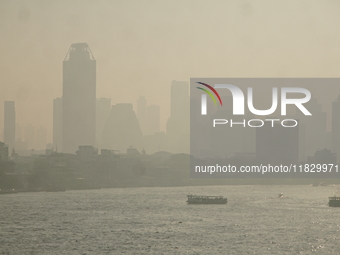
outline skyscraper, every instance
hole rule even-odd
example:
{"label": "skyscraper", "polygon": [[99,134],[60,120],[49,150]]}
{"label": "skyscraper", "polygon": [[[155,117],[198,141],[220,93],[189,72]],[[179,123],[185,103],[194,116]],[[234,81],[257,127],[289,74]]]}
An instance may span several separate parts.
{"label": "skyscraper", "polygon": [[137,101],[137,116],[140,127],[143,134],[144,135],[148,134],[147,133],[147,101],[144,96],[140,96]]}
{"label": "skyscraper", "polygon": [[7,161],[8,159],[9,154],[8,150],[8,146],[5,143],[1,142],[0,143],[0,161]]}
{"label": "skyscraper", "polygon": [[21,124],[17,123],[16,126],[16,137],[15,150],[18,154],[18,152],[23,150],[27,150],[27,144],[28,143],[24,142],[23,131],[23,126],[22,128]]}
{"label": "skyscraper", "polygon": [[189,153],[189,131],[190,126],[189,122],[190,116],[189,109],[189,86],[187,82],[183,81],[172,81],[171,88],[171,115],[167,122],[166,130],[167,136],[169,140],[170,152],[179,153]]}
{"label": "skyscraper", "polygon": [[62,106],[62,98],[55,98],[53,101],[53,145],[54,149],[58,151],[62,151]]}
{"label": "skyscraper", "polygon": [[146,131],[145,135],[153,135],[158,132],[160,131],[160,107],[157,105],[151,105],[147,106],[147,133]]}
{"label": "skyscraper", "polygon": [[143,136],[135,113],[132,104],[126,103],[120,103],[112,106],[110,115],[105,125],[103,132],[103,148],[118,150],[122,152],[126,152],[129,147],[132,146],[142,152],[143,146]]}
{"label": "skyscraper", "polygon": [[189,87],[188,82],[184,81],[177,81],[173,80],[171,86],[171,117],[177,119],[187,118],[189,115]]}
{"label": "skyscraper", "polygon": [[71,45],[63,63],[63,105],[62,110],[63,114],[62,125],[62,146],[63,152],[70,153],[75,153],[79,146],[84,145],[90,145],[95,146],[96,108],[96,61],[89,47],[86,43],[75,43]]}
{"label": "skyscraper", "polygon": [[337,100],[332,103],[332,151],[337,154],[337,157],[339,160],[340,156],[340,94],[337,99]]}
{"label": "skyscraper", "polygon": [[109,98],[97,98],[96,105],[96,146],[98,149],[102,149],[102,143],[103,145],[102,137],[102,133],[104,129],[105,124],[110,114],[111,110],[111,99]]}
{"label": "skyscraper", "polygon": [[15,105],[15,101],[5,101],[4,104],[4,141],[7,146],[10,154],[15,147],[15,137],[16,127],[15,129],[16,123]]}
{"label": "skyscraper", "polygon": [[[301,123],[301,127],[304,128],[303,133],[300,134],[304,136],[303,140],[305,144],[304,145],[304,151],[306,156],[314,156],[316,151],[320,150],[325,148],[326,140],[326,132],[327,114],[323,111],[322,106],[318,101],[317,98],[311,98],[309,102],[305,103],[305,107],[311,112],[313,117],[307,117],[300,111],[297,112],[296,117],[299,121]],[[303,151],[299,152],[302,153]]]}

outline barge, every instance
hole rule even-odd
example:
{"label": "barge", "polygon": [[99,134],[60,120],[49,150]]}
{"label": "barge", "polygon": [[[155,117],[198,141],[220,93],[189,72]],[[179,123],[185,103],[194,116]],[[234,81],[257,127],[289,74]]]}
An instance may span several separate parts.
{"label": "barge", "polygon": [[340,197],[334,196],[333,197],[329,197],[329,203],[328,203],[330,207],[340,207]]}
{"label": "barge", "polygon": [[226,204],[227,202],[227,198],[225,198],[222,196],[210,196],[192,195],[187,195],[188,200],[187,201],[188,204]]}

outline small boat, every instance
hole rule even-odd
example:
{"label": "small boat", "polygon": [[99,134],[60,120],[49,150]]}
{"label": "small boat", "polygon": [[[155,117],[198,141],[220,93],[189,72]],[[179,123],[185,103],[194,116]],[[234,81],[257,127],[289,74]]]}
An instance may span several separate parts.
{"label": "small boat", "polygon": [[278,197],[278,198],[282,198],[283,197],[283,193],[280,193]]}
{"label": "small boat", "polygon": [[329,203],[328,203],[330,207],[340,207],[340,197],[334,196],[333,197],[329,197]]}
{"label": "small boat", "polygon": [[188,204],[226,204],[227,202],[227,198],[225,198],[222,196],[210,196],[192,195],[187,195],[188,200],[187,201]]}

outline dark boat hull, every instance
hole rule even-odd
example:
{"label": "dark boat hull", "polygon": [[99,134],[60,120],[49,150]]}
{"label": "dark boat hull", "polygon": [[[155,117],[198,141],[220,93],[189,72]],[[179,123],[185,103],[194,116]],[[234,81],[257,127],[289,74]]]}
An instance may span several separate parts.
{"label": "dark boat hull", "polygon": [[222,196],[210,196],[192,195],[187,195],[188,200],[187,201],[188,204],[226,204],[227,202],[227,198],[225,198]]}
{"label": "dark boat hull", "polygon": [[333,197],[329,197],[329,200],[328,205],[331,207],[340,207],[340,197],[335,196]]}
{"label": "dark boat hull", "polygon": [[329,201],[329,203],[328,203],[330,207],[340,207],[340,198],[336,199],[330,198]]}
{"label": "dark boat hull", "polygon": [[187,201],[188,204],[227,204],[227,199],[219,201],[208,201],[210,200],[206,201]]}

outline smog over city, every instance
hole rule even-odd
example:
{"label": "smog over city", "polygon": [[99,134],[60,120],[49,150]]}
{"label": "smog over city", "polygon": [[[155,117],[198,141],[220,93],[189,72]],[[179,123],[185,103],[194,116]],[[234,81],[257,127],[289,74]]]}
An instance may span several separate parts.
{"label": "smog over city", "polygon": [[132,0],[60,0],[2,0],[0,4],[0,208],[0,254],[309,254],[313,252],[324,254],[339,254],[340,160],[340,32],[340,2],[329,0],[322,1],[218,0],[213,1],[201,0],[178,1]]}

